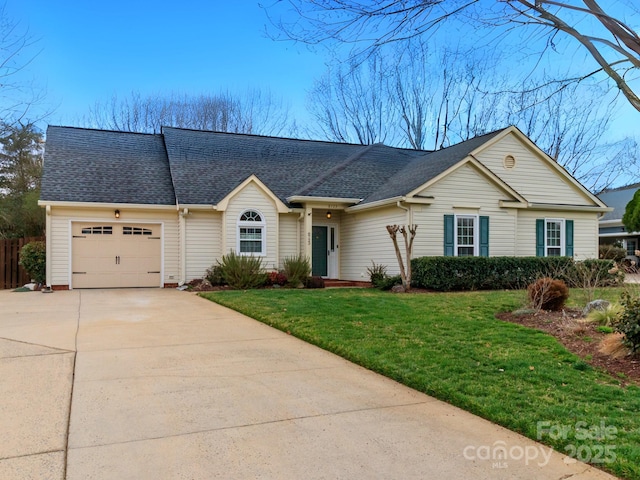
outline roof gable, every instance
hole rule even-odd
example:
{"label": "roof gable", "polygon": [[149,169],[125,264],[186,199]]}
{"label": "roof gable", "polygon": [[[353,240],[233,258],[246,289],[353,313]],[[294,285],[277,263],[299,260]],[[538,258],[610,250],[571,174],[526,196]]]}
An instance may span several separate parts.
{"label": "roof gable", "polygon": [[[471,152],[470,155],[481,162],[532,204],[567,205],[576,205],[606,208],[606,205],[590,192],[561,166],[533,143],[529,138],[516,128],[512,126],[503,130]],[[505,159],[509,155],[515,158],[515,168],[506,168],[504,163]]]}
{"label": "roof gable", "polygon": [[411,197],[418,196],[430,187],[434,185],[453,174],[465,166],[469,166],[480,175],[477,175],[495,189],[508,197],[504,200],[525,206],[527,204],[527,200],[476,159],[470,156],[468,156],[437,176],[407,194],[407,197]]}
{"label": "roof gable", "polygon": [[269,188],[254,175],[253,174],[234,189],[215,206],[216,210],[225,211],[229,204],[230,200],[249,185],[253,184],[275,203],[277,213],[287,213],[289,209]]}
{"label": "roof gable", "polygon": [[364,199],[363,203],[377,202],[384,199],[407,195],[454,166],[465,159],[469,153],[499,133],[492,132],[434,152],[417,152],[416,158],[389,178],[382,186]]}

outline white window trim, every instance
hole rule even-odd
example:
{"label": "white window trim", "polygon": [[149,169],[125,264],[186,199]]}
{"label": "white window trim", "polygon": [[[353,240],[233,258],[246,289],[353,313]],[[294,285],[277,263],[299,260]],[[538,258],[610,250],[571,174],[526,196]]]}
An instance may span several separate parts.
{"label": "white window trim", "polygon": [[549,257],[549,248],[557,248],[556,246],[552,246],[548,245],[547,241],[548,239],[547,233],[548,222],[560,222],[560,250],[561,248],[560,256],[566,256],[566,237],[565,218],[544,218],[544,249],[545,257]]}
{"label": "white window trim", "polygon": [[[246,256],[256,256],[263,257],[267,256],[266,245],[266,227],[265,216],[260,210],[253,208],[249,208],[244,210],[238,215],[236,224],[236,251],[239,255]],[[240,232],[241,228],[251,228],[254,227],[260,227],[262,232],[261,245],[261,252],[242,252],[240,247],[241,243]],[[250,211],[256,212],[262,220],[261,222],[249,221],[242,221],[240,220],[243,215]]]}
{"label": "white window trim", "polygon": [[[473,235],[473,250],[474,248],[473,255],[475,257],[479,256],[479,244],[480,238],[479,234],[480,228],[479,219],[479,215],[469,214],[463,214],[459,215],[454,215],[454,256],[458,256],[458,246],[459,248],[458,239],[458,218],[474,218],[473,230],[474,228]],[[463,247],[468,247],[468,245],[460,245]]]}

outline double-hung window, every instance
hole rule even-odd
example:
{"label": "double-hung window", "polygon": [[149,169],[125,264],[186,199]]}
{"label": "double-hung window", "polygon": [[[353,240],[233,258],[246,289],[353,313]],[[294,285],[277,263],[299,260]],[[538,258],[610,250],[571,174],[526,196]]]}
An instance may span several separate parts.
{"label": "double-hung window", "polygon": [[444,252],[445,256],[489,256],[489,217],[469,214],[461,215],[444,215]]}
{"label": "double-hung window", "polygon": [[564,220],[556,219],[545,219],[545,256],[564,256],[564,234],[563,232]]}
{"label": "double-hung window", "polygon": [[455,256],[477,256],[478,248],[478,241],[477,216],[461,215],[456,216],[456,233]]}
{"label": "double-hung window", "polygon": [[536,255],[549,257],[554,256],[573,256],[573,220],[568,220],[561,218],[545,218],[536,220]]}
{"label": "double-hung window", "polygon": [[266,255],[265,234],[265,224],[263,215],[259,212],[255,210],[246,210],[240,216],[238,222],[238,252],[242,255],[251,255],[262,256]]}

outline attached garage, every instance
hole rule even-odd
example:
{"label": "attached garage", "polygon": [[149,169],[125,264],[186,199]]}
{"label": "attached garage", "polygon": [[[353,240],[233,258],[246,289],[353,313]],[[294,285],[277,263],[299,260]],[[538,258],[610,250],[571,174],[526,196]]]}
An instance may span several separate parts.
{"label": "attached garage", "polygon": [[141,224],[72,222],[72,288],[112,288],[135,287],[161,287],[162,243],[162,224]]}

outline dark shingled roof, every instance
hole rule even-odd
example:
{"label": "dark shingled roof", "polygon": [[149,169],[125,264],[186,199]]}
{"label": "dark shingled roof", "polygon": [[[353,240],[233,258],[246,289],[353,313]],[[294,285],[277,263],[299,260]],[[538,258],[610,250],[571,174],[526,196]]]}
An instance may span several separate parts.
{"label": "dark shingled roof", "polygon": [[140,134],[66,127],[49,126],[47,130],[41,193],[41,200],[52,201],[94,202],[169,205],[175,204],[175,200],[168,160],[161,135]]}
{"label": "dark shingled roof", "polygon": [[606,190],[598,194],[598,198],[609,207],[613,207],[614,210],[605,214],[601,219],[601,221],[612,220],[621,220],[625,212],[626,206],[633,197],[635,193],[640,187],[640,183],[635,184],[608,190]]}
{"label": "dark shingled roof", "polygon": [[452,146],[433,152],[423,152],[412,162],[392,177],[380,188],[364,199],[364,203],[405,195],[432,179],[464,159],[470,153],[488,141],[502,131],[501,130],[473,138]]}
{"label": "dark shingled roof", "polygon": [[164,126],[160,135],[128,133],[53,126],[47,130],[45,161],[41,200],[57,201],[154,204],[217,204],[249,176],[255,175],[285,204],[287,197],[295,196],[357,198],[365,203],[405,195],[462,160],[472,151],[500,132],[493,132],[435,152],[395,148],[379,144],[369,146],[183,129]]}
{"label": "dark shingled roof", "polygon": [[295,195],[353,198],[362,198],[381,186],[388,178],[411,161],[418,153],[414,151],[393,148],[382,145],[367,146],[326,142],[200,131],[163,127],[163,132],[173,175],[178,201],[183,204],[216,204],[245,179],[254,174],[281,200],[286,203],[286,198]]}

